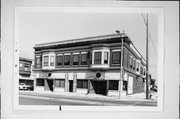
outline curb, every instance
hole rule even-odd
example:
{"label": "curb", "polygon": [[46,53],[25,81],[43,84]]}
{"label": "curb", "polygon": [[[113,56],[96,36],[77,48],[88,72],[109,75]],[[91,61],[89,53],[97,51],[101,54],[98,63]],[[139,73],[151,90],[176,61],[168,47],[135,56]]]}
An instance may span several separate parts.
{"label": "curb", "polygon": [[100,95],[92,94],[84,95],[86,94],[81,94],[67,93],[63,93],[59,94],[52,92],[53,93],[49,92],[42,92],[44,93],[40,92],[36,92],[24,91],[20,91],[19,94],[22,95],[26,95],[28,94],[32,95],[36,96],[34,95],[41,96],[49,96],[58,97],[63,96],[70,97],[74,96],[78,98],[94,99],[98,99],[100,100],[104,99],[105,100],[109,100],[114,101],[112,100],[117,101],[140,101],[149,102],[153,102],[153,101],[155,102],[156,100],[148,100],[144,98],[140,97],[133,97],[132,95],[130,96],[122,97],[121,99],[117,99],[119,98],[114,96],[112,97],[108,97]]}

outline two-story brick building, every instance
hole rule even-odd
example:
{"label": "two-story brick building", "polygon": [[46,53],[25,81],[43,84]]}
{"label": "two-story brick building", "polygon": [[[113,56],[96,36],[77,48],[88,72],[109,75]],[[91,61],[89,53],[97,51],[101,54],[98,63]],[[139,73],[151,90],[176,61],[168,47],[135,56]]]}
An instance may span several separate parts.
{"label": "two-story brick building", "polygon": [[121,57],[121,41],[122,37],[124,41],[123,50],[123,79],[121,82],[121,86],[122,94],[124,95],[143,92],[144,91],[145,77],[145,67],[146,63],[142,56],[135,47],[129,37],[124,33],[119,34],[114,34],[84,38],[54,42],[40,44],[34,45],[35,53],[34,51],[35,59],[34,69],[35,77],[35,91],[45,91],[68,92],[81,93],[85,94],[92,93],[106,95],[117,95],[119,94],[118,90],[119,86],[120,75]]}

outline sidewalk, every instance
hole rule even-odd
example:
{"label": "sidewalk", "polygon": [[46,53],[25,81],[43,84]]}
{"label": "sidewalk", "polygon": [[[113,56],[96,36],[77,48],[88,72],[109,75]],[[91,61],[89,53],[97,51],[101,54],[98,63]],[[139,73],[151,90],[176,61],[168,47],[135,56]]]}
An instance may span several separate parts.
{"label": "sidewalk", "polygon": [[[20,94],[32,95],[41,96],[47,96],[58,97],[63,96],[70,97],[79,98],[94,99],[98,99],[102,100],[102,99],[106,100],[110,100],[125,101],[157,101],[156,98],[150,100],[146,99],[145,100],[146,95],[145,93],[131,94],[133,95],[122,96],[119,100],[119,97],[117,96],[107,96],[95,94],[89,94],[87,95],[78,93],[64,92],[55,92],[47,91],[41,92],[25,91],[20,91]],[[154,95],[153,97],[155,97]]]}

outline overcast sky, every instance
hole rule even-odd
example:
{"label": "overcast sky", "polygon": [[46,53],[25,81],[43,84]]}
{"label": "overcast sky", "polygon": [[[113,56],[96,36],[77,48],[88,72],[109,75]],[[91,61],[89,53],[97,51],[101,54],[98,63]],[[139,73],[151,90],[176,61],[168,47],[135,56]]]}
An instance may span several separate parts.
{"label": "overcast sky", "polygon": [[[19,33],[20,39],[20,56],[28,58],[34,59],[34,51],[33,47],[36,44],[57,41],[66,40],[94,36],[112,34],[117,33],[114,31],[118,30],[123,31],[124,28],[126,34],[130,37],[136,47],[145,59],[146,57],[146,27],[142,15],[140,14],[105,13],[95,13],[65,12],[67,13],[61,12],[25,12],[20,14],[19,28],[20,34]],[[156,70],[157,62],[156,64],[157,56],[157,16],[153,14],[149,15],[149,29],[150,33],[149,50],[149,54],[150,72],[152,72],[153,77],[156,78]]]}

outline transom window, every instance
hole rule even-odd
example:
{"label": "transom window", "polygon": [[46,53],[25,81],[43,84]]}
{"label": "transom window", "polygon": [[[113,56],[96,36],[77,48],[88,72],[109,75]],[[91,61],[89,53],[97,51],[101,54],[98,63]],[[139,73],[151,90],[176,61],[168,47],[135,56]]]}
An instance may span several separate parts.
{"label": "transom window", "polygon": [[94,64],[101,64],[101,54],[103,53],[99,52],[95,52],[94,55]]}

